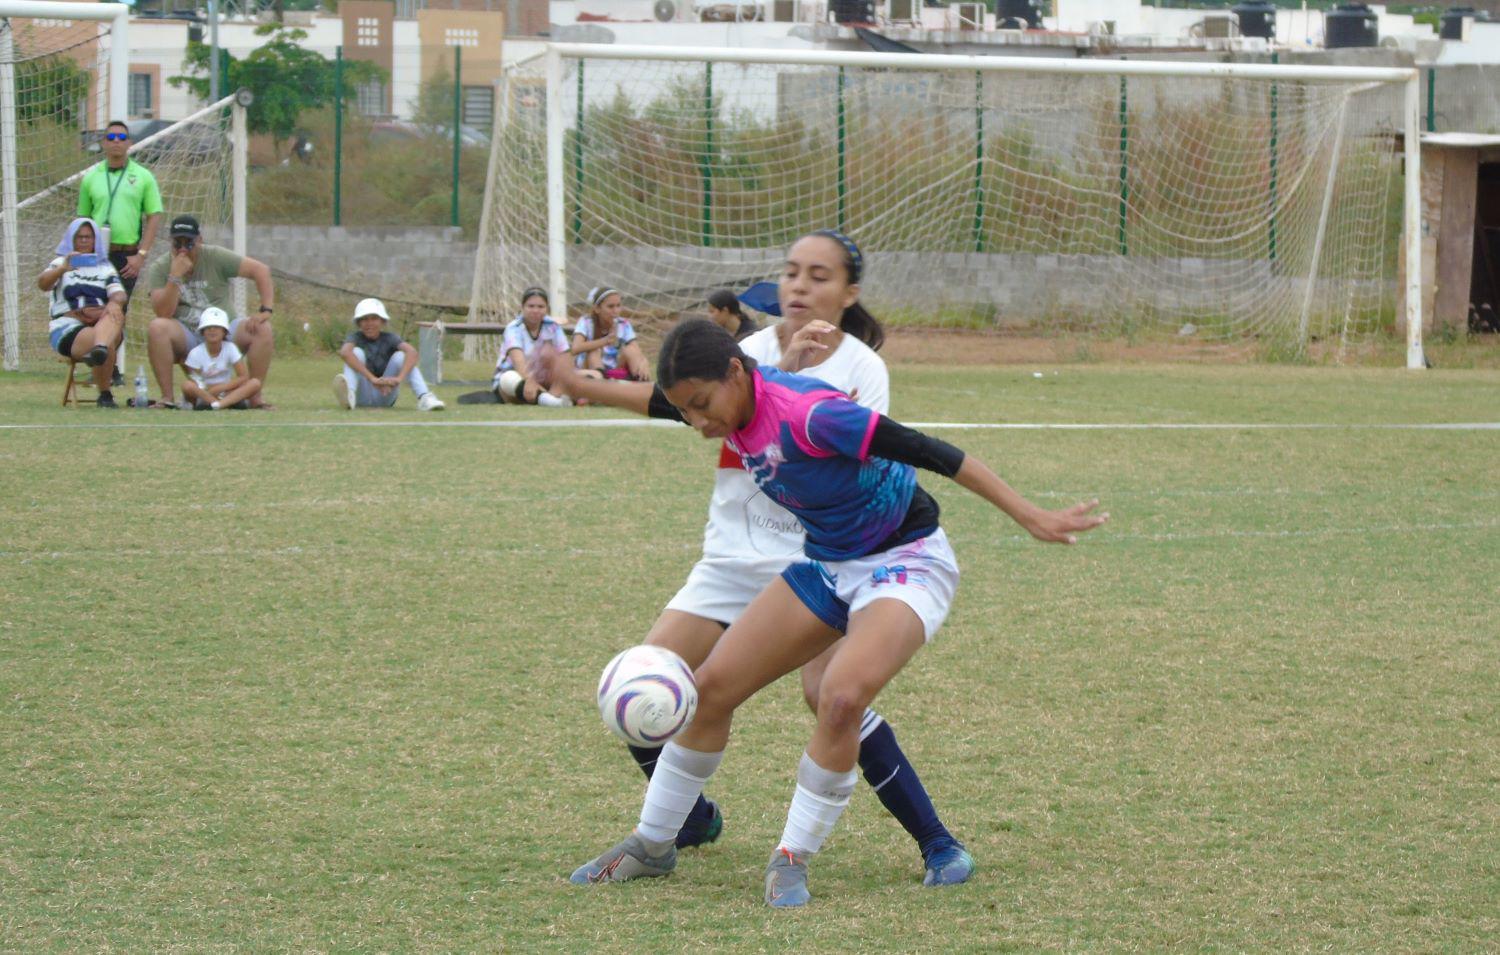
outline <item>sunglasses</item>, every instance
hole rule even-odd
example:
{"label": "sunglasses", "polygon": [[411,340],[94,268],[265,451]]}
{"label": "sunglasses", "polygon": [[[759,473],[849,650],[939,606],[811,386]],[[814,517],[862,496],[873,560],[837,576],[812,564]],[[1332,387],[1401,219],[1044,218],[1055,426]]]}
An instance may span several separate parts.
{"label": "sunglasses", "polygon": [[106,133],[104,138],[108,141],[125,141],[130,138],[128,133]]}
{"label": "sunglasses", "polygon": [[172,238],[172,245],[174,249],[190,249],[196,241],[196,237],[181,236]]}

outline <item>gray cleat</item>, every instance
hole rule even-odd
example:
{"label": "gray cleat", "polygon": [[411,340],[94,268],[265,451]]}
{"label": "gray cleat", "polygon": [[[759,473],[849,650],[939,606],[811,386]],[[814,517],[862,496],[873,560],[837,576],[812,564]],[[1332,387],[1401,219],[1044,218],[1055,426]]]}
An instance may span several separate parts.
{"label": "gray cleat", "polygon": [[661,855],[651,856],[649,850],[638,834],[633,832],[630,836],[592,861],[576,869],[570,877],[570,882],[579,885],[587,885],[608,882],[621,882],[634,879],[666,876],[675,868],[677,852],[674,846],[669,845]]}
{"label": "gray cleat", "polygon": [[799,856],[784,848],[777,848],[767,867],[765,900],[768,905],[775,907],[798,907],[806,905],[811,898],[807,886],[807,856]]}

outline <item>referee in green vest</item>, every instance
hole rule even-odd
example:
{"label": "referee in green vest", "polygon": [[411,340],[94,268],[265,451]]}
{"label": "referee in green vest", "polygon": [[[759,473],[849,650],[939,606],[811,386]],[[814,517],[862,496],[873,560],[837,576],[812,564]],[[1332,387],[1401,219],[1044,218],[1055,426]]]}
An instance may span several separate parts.
{"label": "referee in green vest", "polygon": [[84,176],[80,184],[77,216],[90,218],[109,229],[109,259],[118,272],[127,295],[127,304],[153,245],[163,212],[163,206],[157,182],[150,171],[127,155],[130,144],[130,133],[126,122],[115,120],[107,125],[102,146],[105,159],[91,168]]}

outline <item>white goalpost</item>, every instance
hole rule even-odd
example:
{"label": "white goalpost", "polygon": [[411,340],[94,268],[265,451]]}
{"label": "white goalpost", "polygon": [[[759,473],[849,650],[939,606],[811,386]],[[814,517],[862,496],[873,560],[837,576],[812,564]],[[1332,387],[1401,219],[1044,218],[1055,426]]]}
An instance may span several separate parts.
{"label": "white goalpost", "polygon": [[[79,180],[102,156],[90,143],[111,120],[128,118],[129,8],[121,4],[0,0],[0,176],[3,180],[3,212],[0,216],[0,312],[3,316],[3,369],[41,368],[52,360],[46,334],[47,303],[31,281],[51,257],[58,238],[77,210]],[[247,101],[230,95],[132,144],[131,155],[151,169],[161,190],[165,220],[182,213],[195,214],[209,231],[210,240],[244,253],[246,247]],[[138,287],[126,329],[126,348],[142,345],[150,311],[144,287]],[[242,313],[244,292],[236,282],[235,306]],[[157,242],[156,255],[165,254],[169,243]]]}
{"label": "white goalpost", "polygon": [[500,87],[470,309],[474,320],[506,321],[516,313],[521,288],[548,286],[556,315],[601,282],[622,289],[629,309],[666,315],[701,308],[707,291],[775,277],[786,243],[812,228],[840,228],[861,243],[869,263],[863,297],[878,316],[896,326],[984,328],[1031,336],[1120,337],[1284,356],[1341,355],[1382,335],[1404,329],[1408,367],[1423,368],[1420,285],[1418,73],[1415,69],[1138,61],[553,44],[540,57],[508,67]]}

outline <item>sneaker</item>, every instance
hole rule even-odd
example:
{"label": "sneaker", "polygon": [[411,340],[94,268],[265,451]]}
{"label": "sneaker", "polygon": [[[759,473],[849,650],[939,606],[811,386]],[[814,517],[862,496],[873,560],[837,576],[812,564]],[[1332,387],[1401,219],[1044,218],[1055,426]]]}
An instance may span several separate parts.
{"label": "sneaker", "polygon": [[96,406],[99,408],[116,409],[118,406],[112,394],[108,389],[99,394],[96,400]]}
{"label": "sneaker", "polygon": [[353,409],[355,405],[354,397],[351,393],[347,379],[340,373],[335,375],[333,382],[333,391],[338,407],[345,410]]}
{"label": "sneaker", "polygon": [[118,366],[113,369],[110,382],[111,386],[122,386],[124,383],[123,374]]}
{"label": "sneaker", "polygon": [[723,815],[717,804],[709,799],[708,804],[711,808],[712,812],[708,820],[701,822],[690,817],[679,832],[675,842],[677,849],[686,848],[709,844],[717,840],[723,829]]}
{"label": "sneaker", "polygon": [[924,855],[925,872],[923,882],[925,887],[932,887],[961,884],[970,878],[975,868],[975,862],[972,856],[960,842],[949,841],[934,848]]}
{"label": "sneaker", "polygon": [[444,402],[439,399],[434,393],[429,391],[421,396],[417,402],[417,410],[424,411],[438,411],[442,410],[446,407]]}
{"label": "sneaker", "polygon": [[765,902],[772,907],[798,907],[806,905],[811,898],[807,886],[807,865],[805,856],[800,857],[784,847],[779,847],[773,854],[767,868],[765,878]]}
{"label": "sneaker", "polygon": [[659,856],[651,856],[643,840],[633,831],[628,838],[590,862],[574,870],[569,881],[580,886],[608,882],[620,882],[634,879],[667,876],[676,866],[676,847],[669,847]]}
{"label": "sneaker", "polygon": [[569,396],[556,396],[547,392],[543,392],[538,395],[538,404],[547,407],[572,407],[573,401]]}
{"label": "sneaker", "polygon": [[97,367],[102,365],[108,360],[109,352],[107,347],[103,344],[99,344],[90,349],[84,358],[83,363],[90,367]]}

